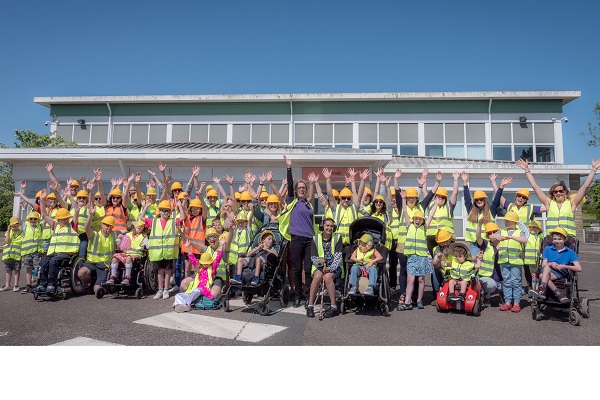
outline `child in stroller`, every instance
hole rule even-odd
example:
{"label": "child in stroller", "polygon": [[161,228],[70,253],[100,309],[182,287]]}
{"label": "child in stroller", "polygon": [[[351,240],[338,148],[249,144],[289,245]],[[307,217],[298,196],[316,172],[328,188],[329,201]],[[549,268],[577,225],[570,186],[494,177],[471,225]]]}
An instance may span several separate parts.
{"label": "child in stroller", "polygon": [[237,266],[236,275],[229,282],[233,284],[242,284],[242,272],[244,268],[250,266],[250,259],[254,258],[255,267],[254,276],[249,284],[252,286],[258,286],[261,270],[261,265],[263,265],[267,262],[267,258],[270,254],[278,258],[278,252],[274,247],[274,234],[269,229],[262,232],[259,245],[248,252],[245,258],[239,258]]}
{"label": "child in stroller", "polygon": [[358,283],[358,274],[368,275],[369,281],[369,285],[362,295],[373,296],[378,275],[377,262],[384,260],[382,256],[373,246],[373,239],[372,235],[368,233],[364,233],[360,238],[358,242],[358,247],[355,249],[350,258],[355,264],[352,266],[349,280],[350,284],[349,295],[356,295]]}

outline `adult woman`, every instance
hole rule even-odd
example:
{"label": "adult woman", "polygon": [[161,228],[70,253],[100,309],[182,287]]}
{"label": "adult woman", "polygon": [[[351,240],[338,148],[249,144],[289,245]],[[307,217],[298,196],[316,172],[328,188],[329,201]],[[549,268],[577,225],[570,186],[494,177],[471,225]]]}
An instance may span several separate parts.
{"label": "adult woman", "polygon": [[512,178],[510,177],[503,178],[499,188],[496,182],[497,175],[494,173],[489,176],[496,195],[500,194],[500,206],[507,211],[515,211],[523,223],[528,224],[534,217],[534,215],[547,211],[545,206],[528,204],[530,197],[530,192],[526,188],[522,188],[517,191],[513,202],[509,203],[507,199],[502,194],[504,187],[512,182]]}
{"label": "adult woman", "polygon": [[126,208],[123,204],[123,198],[122,191],[118,188],[113,188],[109,194],[108,200],[105,207],[105,216],[113,216],[116,222],[113,228],[113,231],[123,234],[127,232],[127,226],[128,212]]}
{"label": "adult woman", "polygon": [[[476,235],[477,227],[480,220],[484,226],[489,222],[495,222],[495,218],[497,210],[491,207],[487,199],[487,194],[481,190],[476,190],[473,195],[473,200],[471,200],[471,194],[469,190],[469,174],[462,170],[461,177],[463,182],[464,196],[464,203],[468,214],[465,232],[465,241],[469,243],[470,248],[469,249],[471,256],[474,258],[479,251],[479,247],[477,244]],[[473,258],[471,261],[475,261]]]}

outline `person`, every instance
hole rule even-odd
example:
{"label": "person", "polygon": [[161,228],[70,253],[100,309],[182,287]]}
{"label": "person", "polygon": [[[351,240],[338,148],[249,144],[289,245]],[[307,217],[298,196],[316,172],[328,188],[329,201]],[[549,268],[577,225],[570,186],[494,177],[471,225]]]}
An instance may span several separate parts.
{"label": "person", "polygon": [[[229,273],[225,259],[226,256],[225,247],[228,237],[227,233],[219,235],[219,234],[215,228],[208,228],[206,231],[206,240],[209,244],[206,247],[204,242],[189,240],[190,245],[198,251],[193,251],[194,255],[208,252],[214,260],[216,257],[218,251],[222,251],[223,253],[221,260],[217,265],[216,276],[222,280],[226,286],[221,288],[224,292],[226,290],[229,280]],[[214,221],[219,221],[219,219],[213,219],[213,225],[216,225]],[[190,239],[187,236],[186,239]]]}
{"label": "person", "polygon": [[353,252],[349,259],[355,263],[352,267],[350,272],[349,283],[350,286],[348,294],[352,295],[356,295],[358,286],[359,273],[368,276],[369,284],[363,295],[371,296],[375,295],[374,291],[378,276],[377,263],[383,260],[382,256],[374,247],[373,236],[368,233],[364,233],[359,239],[357,248]]}
{"label": "person", "polygon": [[516,212],[510,210],[504,217],[505,228],[500,231],[501,242],[498,246],[498,264],[500,265],[503,282],[504,303],[500,308],[501,311],[511,311],[517,313],[521,311],[520,302],[522,294],[522,272],[524,247],[529,235],[529,232],[524,224],[520,220]]}
{"label": "person", "polygon": [[115,252],[117,235],[113,230],[117,220],[112,216],[106,216],[102,221],[102,225],[100,231],[94,232],[92,228],[92,220],[95,212],[93,204],[89,206],[88,213],[88,218],[85,224],[85,228],[88,239],[87,259],[78,272],[78,278],[85,282],[94,282],[93,289],[94,293],[98,296],[99,291],[106,291],[100,286],[105,281],[110,270],[110,264]]}
{"label": "person", "polygon": [[254,206],[254,218],[259,221],[264,225],[272,223],[278,223],[277,218],[280,212],[280,198],[275,194],[269,194],[265,200],[266,205],[263,211],[261,204],[256,203]]}
{"label": "person", "polygon": [[[196,272],[194,278],[186,277],[181,283],[181,287],[186,289],[176,294],[174,300],[173,307],[177,313],[190,311],[192,303],[201,296],[211,299],[218,298],[221,294],[223,283],[222,279],[216,276],[216,271],[222,257],[225,241],[221,239],[220,246],[214,258],[207,252],[202,253],[200,257],[199,264],[193,252],[188,253],[189,260]],[[192,245],[188,239],[186,239],[186,248],[191,249]]]}
{"label": "person", "polygon": [[442,276],[442,281],[444,277],[448,276],[447,272],[451,266],[452,262],[454,258],[453,254],[449,250],[452,238],[451,234],[447,231],[443,229],[439,229],[436,235],[436,241],[438,245],[435,250],[434,255],[432,259],[432,265],[434,269],[438,269],[440,271],[439,275]]}
{"label": "person", "polygon": [[[248,219],[244,213],[239,213],[236,217],[236,225],[233,231],[231,231],[227,238],[226,250],[227,252],[227,264],[233,267],[238,265],[238,260],[246,256],[247,249],[251,243],[252,238],[251,229],[248,225]],[[231,280],[230,278],[230,283],[235,283]],[[239,284],[241,284],[241,280],[240,278]]]}
{"label": "person", "polygon": [[446,198],[440,196],[436,196],[434,204],[429,213],[427,221],[422,210],[414,210],[411,220],[408,213],[406,203],[406,190],[401,191],[403,213],[405,218],[405,225],[407,229],[404,253],[408,258],[407,263],[407,271],[408,275],[407,280],[406,294],[404,302],[400,302],[397,310],[401,311],[408,310],[412,310],[412,296],[415,277],[418,277],[417,308],[423,309],[424,305],[422,300],[424,289],[424,275],[433,273],[433,269],[428,257],[426,232],[432,220],[436,214],[437,207],[446,203]]}
{"label": "person", "polygon": [[576,209],[583,201],[586,193],[592,183],[600,165],[600,157],[597,161],[592,159],[592,167],[589,173],[581,187],[573,198],[569,200],[569,190],[563,181],[555,183],[551,186],[547,196],[541,189],[537,183],[530,170],[528,161],[524,159],[519,159],[516,164],[524,171],[531,186],[541,202],[545,207],[547,211],[547,216],[546,227],[547,231],[551,231],[558,227],[563,227],[570,237],[576,237],[576,230],[574,214]]}
{"label": "person", "polygon": [[448,286],[450,294],[454,294],[454,289],[457,284],[460,285],[459,295],[464,302],[466,294],[468,284],[471,278],[471,274],[474,269],[479,269],[481,265],[482,253],[479,253],[476,259],[476,263],[473,264],[470,252],[470,245],[463,242],[455,242],[450,245],[450,251],[454,257],[453,261],[448,270],[450,278],[448,282]]}
{"label": "person", "polygon": [[258,286],[260,277],[261,267],[266,264],[268,256],[271,255],[278,256],[278,251],[274,247],[274,236],[273,232],[269,230],[262,231],[260,238],[260,243],[254,248],[247,253],[246,257],[238,259],[236,274],[229,282],[233,284],[242,284],[242,272],[244,268],[248,266],[252,257],[254,257],[254,276],[249,284],[252,286]]}
{"label": "person", "polygon": [[[483,220],[479,220],[476,235],[476,239],[479,250],[477,254],[482,253],[481,264],[478,275],[482,286],[484,296],[483,301],[484,307],[491,307],[491,295],[495,293],[499,286],[501,279],[501,271],[499,271],[498,258],[498,252],[497,248],[500,242],[500,227],[494,222],[488,222],[483,226]],[[487,240],[482,237],[482,227],[484,230]]]}
{"label": "person", "polygon": [[[76,200],[80,211],[78,217],[78,231],[80,242],[78,255],[82,258],[86,259],[87,248],[88,242],[88,238],[85,231],[85,223],[87,219],[88,215],[87,216],[88,211],[89,195],[86,190],[79,190],[76,194]],[[74,211],[72,207],[71,212],[72,216]]]}
{"label": "person", "polygon": [[529,230],[530,234],[525,245],[524,262],[524,273],[530,291],[531,290],[537,290],[538,283],[537,278],[538,256],[540,255],[541,245],[544,238],[543,229],[541,223],[536,220],[531,220],[527,226]]}
{"label": "person", "polygon": [[110,277],[106,283],[110,285],[114,284],[117,277],[117,272],[119,264],[120,263],[124,264],[125,268],[124,278],[121,282],[122,285],[129,285],[130,283],[132,269],[134,260],[139,258],[143,255],[144,247],[148,244],[148,239],[146,235],[144,235],[145,223],[143,220],[138,220],[133,223],[133,230],[124,235],[120,235],[119,239],[120,239],[119,247],[121,251],[114,254],[111,260],[110,269]]}
{"label": "person", "polygon": [[[422,201],[428,203],[423,208],[428,210],[428,214],[433,213],[433,208],[439,199],[439,203],[436,209],[431,224],[427,229],[427,250],[433,258],[433,250],[437,244],[435,238],[436,233],[440,229],[446,230],[454,236],[454,223],[453,219],[454,211],[457,203],[458,193],[458,179],[459,175],[458,171],[453,171],[453,191],[450,199],[448,196],[448,190],[439,186],[444,175],[439,170],[436,174],[436,182],[433,187],[428,193],[428,196]],[[419,186],[422,190],[426,190],[428,172],[426,169],[420,180],[418,180]],[[439,289],[439,283],[435,275],[432,275],[434,295]],[[431,200],[433,196],[434,201]]]}
{"label": "person", "polygon": [[110,191],[109,195],[108,200],[104,208],[105,216],[113,216],[116,222],[113,230],[119,234],[125,234],[127,231],[127,226],[128,212],[126,208],[123,204],[123,195],[121,189],[115,188]]}
{"label": "person", "polygon": [[5,234],[5,243],[2,258],[2,262],[4,263],[6,272],[5,277],[5,285],[0,288],[0,292],[11,290],[10,284],[14,274],[14,285],[12,289],[15,293],[20,290],[19,283],[22,254],[21,256],[23,237],[23,232],[20,227],[21,223],[18,217],[14,216],[10,218],[8,229]]}
{"label": "person", "polygon": [[334,233],[335,229],[335,224],[333,219],[329,218],[325,218],[322,222],[320,229],[322,232],[313,237],[313,242],[311,246],[312,276],[312,281],[306,313],[309,318],[314,318],[314,303],[319,285],[323,281],[327,290],[330,300],[331,307],[324,311],[323,316],[327,318],[333,317],[339,314],[336,302],[335,289],[335,280],[339,275],[342,262],[342,242],[340,236]]}
{"label": "person", "polygon": [[476,231],[480,220],[483,224],[490,222],[495,222],[496,209],[490,207],[490,204],[487,199],[487,194],[481,190],[475,190],[472,201],[469,186],[469,174],[462,170],[461,177],[463,182],[464,202],[468,215],[465,230],[465,240],[470,246],[470,253],[474,258],[479,251],[479,247],[477,244]]}
{"label": "person", "polygon": [[541,215],[541,213],[547,211],[545,206],[539,205],[528,204],[530,197],[530,190],[523,188],[517,190],[513,203],[509,202],[502,194],[505,186],[512,182],[512,177],[507,177],[502,179],[500,186],[497,185],[496,181],[497,175],[494,173],[490,175],[492,186],[495,192],[500,194],[500,207],[506,211],[515,211],[523,223],[528,224],[533,219],[535,215]]}
{"label": "person", "polygon": [[546,300],[546,288],[551,290],[561,304],[568,304],[570,300],[566,296],[562,291],[557,288],[553,281],[560,279],[565,279],[569,276],[569,271],[581,272],[582,270],[577,254],[565,245],[568,235],[566,228],[558,227],[549,232],[552,238],[552,245],[546,247],[543,252],[542,257],[542,272],[539,278],[539,290],[533,294],[540,299]]}
{"label": "person", "polygon": [[41,215],[35,211],[31,211],[27,216],[24,226],[23,239],[21,246],[22,266],[26,271],[26,285],[21,291],[21,293],[26,293],[31,292],[34,288],[32,278],[33,270],[38,277],[39,275],[40,261],[42,256],[43,240],[43,230],[40,221]]}
{"label": "person", "polygon": [[[207,213],[205,208],[202,203],[202,187],[197,191],[196,195],[198,196],[189,203],[188,211],[183,215],[184,225],[184,233],[185,237],[197,242],[204,244],[205,242],[206,219]],[[181,253],[180,257],[184,260],[184,274],[183,279],[190,276],[191,272],[191,263],[188,257],[183,256],[194,250],[186,248],[184,240],[181,247]],[[172,290],[177,292],[182,278],[178,275],[176,269],[175,285]],[[200,258],[200,252],[194,252],[196,260]]]}

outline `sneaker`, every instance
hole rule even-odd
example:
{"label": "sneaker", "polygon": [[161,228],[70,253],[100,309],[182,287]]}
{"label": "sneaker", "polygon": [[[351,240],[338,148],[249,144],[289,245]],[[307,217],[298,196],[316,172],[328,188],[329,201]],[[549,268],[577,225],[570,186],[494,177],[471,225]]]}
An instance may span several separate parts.
{"label": "sneaker", "polygon": [[21,293],[28,293],[32,291],[34,290],[32,289],[34,289],[32,285],[28,284],[21,290]]}
{"label": "sneaker", "polygon": [[306,309],[306,313],[307,317],[312,318],[316,317],[315,316],[314,310],[314,306],[308,306]]}
{"label": "sneaker", "polygon": [[364,295],[370,296],[374,296],[374,291],[373,286],[369,285],[363,294]]}
{"label": "sneaker", "polygon": [[44,293],[46,292],[46,288],[44,286],[40,285],[38,286],[37,286],[35,290],[37,294],[38,293]]}
{"label": "sneaker", "polygon": [[521,308],[519,304],[514,304],[511,309],[511,312],[513,312],[517,313],[521,311]]}
{"label": "sneaker", "polygon": [[130,283],[130,277],[126,277],[122,280],[121,285],[129,285]]}
{"label": "sneaker", "polygon": [[180,313],[187,312],[191,310],[191,306],[189,305],[179,305],[175,307],[175,312]]}
{"label": "sneaker", "polygon": [[336,316],[339,315],[339,311],[337,307],[331,307],[324,311],[323,316],[325,318],[331,318]]}
{"label": "sneaker", "polygon": [[[159,289],[155,295],[154,294],[153,299],[161,299],[163,296],[163,292],[162,294],[163,290],[161,289]],[[167,293],[168,295],[168,292]]]}
{"label": "sneaker", "polygon": [[3,285],[0,289],[0,292],[9,291],[11,289],[10,286]]}
{"label": "sneaker", "polygon": [[541,286],[538,292],[537,293],[537,297],[542,300],[546,300],[546,286]]}
{"label": "sneaker", "polygon": [[13,288],[13,292],[18,292],[20,291],[20,287],[18,286],[14,286]]}
{"label": "sneaker", "polygon": [[49,284],[46,288],[46,293],[49,294],[53,294],[55,292],[56,288],[54,286],[50,285]]}
{"label": "sneaker", "polygon": [[412,310],[413,308],[412,304],[401,303],[397,308],[397,312],[398,311]]}
{"label": "sneaker", "polygon": [[169,292],[168,290],[163,290],[162,297],[162,299],[168,299],[170,297]]}
{"label": "sneaker", "polygon": [[117,276],[111,276],[106,282],[107,285],[114,285],[116,277]]}
{"label": "sneaker", "polygon": [[242,284],[242,279],[241,275],[237,275],[232,278],[230,278],[230,283],[233,284],[239,285]]}
{"label": "sneaker", "polygon": [[507,311],[512,309],[512,304],[510,303],[505,303],[500,307],[500,311]]}
{"label": "sneaker", "polygon": [[250,284],[252,286],[258,286],[259,282],[259,278],[256,276],[254,276],[251,281]]}
{"label": "sneaker", "polygon": [[420,309],[424,309],[424,305],[422,301],[418,301],[417,304],[417,308]]}
{"label": "sneaker", "polygon": [[556,290],[558,291],[554,293],[561,304],[567,304],[570,302],[569,298],[567,298],[563,292]]}
{"label": "sneaker", "polygon": [[175,293],[176,293],[180,291],[180,287],[177,285],[175,285],[167,292],[172,294]]}
{"label": "sneaker", "polygon": [[357,287],[355,286],[351,286],[351,287],[348,293],[350,295],[356,295],[357,291]]}

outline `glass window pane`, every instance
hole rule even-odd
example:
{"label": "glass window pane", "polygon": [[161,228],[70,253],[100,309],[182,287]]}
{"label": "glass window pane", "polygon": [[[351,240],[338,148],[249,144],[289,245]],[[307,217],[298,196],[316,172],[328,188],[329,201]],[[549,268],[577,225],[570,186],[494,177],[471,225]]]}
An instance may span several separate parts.
{"label": "glass window pane", "polygon": [[358,146],[360,147],[358,148],[363,149],[377,149],[377,145],[372,145],[362,144]]}
{"label": "glass window pane", "polygon": [[425,132],[425,143],[444,143],[443,136],[443,124],[424,124]]}
{"label": "glass window pane", "polygon": [[536,161],[539,162],[553,162],[555,161],[554,152],[554,146],[538,146],[540,145],[536,146]]}
{"label": "glass window pane", "polygon": [[513,137],[514,143],[533,143],[533,135],[532,124],[525,124],[514,123],[513,126]]}
{"label": "glass window pane", "polygon": [[166,135],[167,125],[161,125],[154,124],[150,126],[149,143],[166,143]]}
{"label": "glass window pane", "polygon": [[493,159],[496,160],[503,160],[512,161],[511,146],[509,145],[504,146],[502,145],[497,145],[493,146]]}
{"label": "glass window pane", "polygon": [[453,158],[463,158],[465,157],[464,152],[464,146],[452,145],[447,145],[446,148],[446,157]]}
{"label": "glass window pane", "polygon": [[517,160],[521,158],[525,159],[529,161],[533,161],[533,147],[530,145],[515,145],[514,148],[514,160]]}
{"label": "glass window pane", "polygon": [[76,125],[75,127],[74,125],[73,141],[77,143],[85,144],[89,144],[90,136],[90,130],[88,126],[86,125]]}
{"label": "glass window pane", "polygon": [[283,125],[271,125],[271,143],[283,143],[287,144],[290,143],[289,137],[290,135],[289,129],[290,125],[287,124]]}
{"label": "glass window pane", "polygon": [[94,144],[107,144],[108,142],[108,126],[106,125],[93,125],[92,128],[91,143]]}
{"label": "glass window pane", "polygon": [[193,142],[204,142],[204,143],[208,142],[208,125],[191,125],[191,134],[190,141]]}
{"label": "glass window pane", "polygon": [[399,124],[399,142],[404,143],[418,143],[418,124]]}
{"label": "glass window pane", "polygon": [[418,156],[418,146],[416,145],[401,145],[400,148],[400,155],[413,156]]}
{"label": "glass window pane", "polygon": [[443,157],[443,145],[427,145],[426,144],[425,149],[426,156]]}
{"label": "glass window pane", "polygon": [[352,148],[352,145],[348,144],[344,144],[340,145],[341,144],[337,144],[336,143],[335,148]]}
{"label": "glass window pane", "polygon": [[359,143],[377,143],[377,124],[359,124]]}
{"label": "glass window pane", "polygon": [[312,124],[296,124],[295,129],[295,143],[313,143],[313,128]]}
{"label": "glass window pane", "polygon": [[379,143],[398,143],[398,124],[379,124]]}
{"label": "glass window pane", "polygon": [[315,143],[333,143],[333,124],[315,124]]}
{"label": "glass window pane", "polygon": [[334,129],[334,133],[335,143],[353,143],[353,124],[335,124]]}
{"label": "glass window pane", "polygon": [[486,159],[485,149],[485,145],[467,145],[467,158],[472,159]]}
{"label": "glass window pane", "polygon": [[213,143],[227,143],[227,125],[210,125],[209,130],[210,138],[210,142]]}
{"label": "glass window pane", "polygon": [[537,143],[554,143],[555,139],[554,138],[554,123],[535,123],[534,130],[535,128],[535,139]]}
{"label": "glass window pane", "polygon": [[175,124],[173,125],[172,126],[172,142],[175,143],[185,143],[189,142],[190,130],[190,125],[186,124],[185,125],[181,124]]}
{"label": "glass window pane", "polygon": [[129,143],[130,139],[130,125],[114,125],[113,128],[113,143],[117,143],[121,144],[125,143]]}
{"label": "glass window pane", "polygon": [[259,124],[255,124],[257,125],[252,125],[252,143],[263,143],[268,144],[269,142],[269,129],[270,129],[269,125]]}
{"label": "glass window pane", "polygon": [[492,143],[512,143],[511,136],[511,124],[492,124]]}
{"label": "glass window pane", "polygon": [[446,123],[445,126],[445,133],[446,143],[464,143],[464,124],[450,124]]}
{"label": "glass window pane", "polygon": [[72,141],[73,129],[73,125],[58,125],[57,128],[56,132],[57,136],[59,136],[68,141]]}
{"label": "glass window pane", "polygon": [[485,124],[470,124],[466,123],[466,135],[467,143],[485,143]]}
{"label": "glass window pane", "polygon": [[232,143],[241,144],[246,144],[250,143],[250,124],[234,124],[233,126],[232,139]]}
{"label": "glass window pane", "polygon": [[392,150],[392,154],[397,155],[398,155],[398,146],[396,145],[380,145],[380,149],[390,149]]}
{"label": "glass window pane", "polygon": [[147,144],[148,142],[148,125],[132,125],[131,138],[131,143],[134,144]]}

